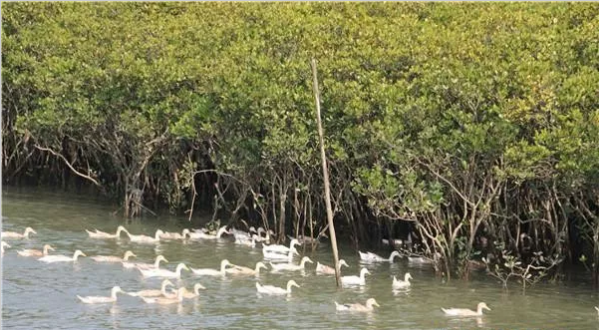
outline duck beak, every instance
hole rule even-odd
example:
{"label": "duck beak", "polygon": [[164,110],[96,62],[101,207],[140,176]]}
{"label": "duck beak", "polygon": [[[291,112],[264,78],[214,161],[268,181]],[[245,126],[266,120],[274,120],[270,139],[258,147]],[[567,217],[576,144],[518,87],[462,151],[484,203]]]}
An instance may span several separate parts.
{"label": "duck beak", "polygon": [[379,307],[381,306],[376,302],[372,305]]}

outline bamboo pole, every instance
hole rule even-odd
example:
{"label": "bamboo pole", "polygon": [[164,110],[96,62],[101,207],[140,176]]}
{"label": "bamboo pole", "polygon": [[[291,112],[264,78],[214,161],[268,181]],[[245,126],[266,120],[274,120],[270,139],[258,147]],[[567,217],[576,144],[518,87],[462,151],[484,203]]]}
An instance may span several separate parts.
{"label": "bamboo pole", "polygon": [[325,199],[327,215],[328,220],[330,237],[333,253],[335,265],[335,271],[337,287],[341,286],[341,280],[337,244],[334,226],[333,223],[333,214],[331,206],[330,192],[328,171],[325,151],[324,142],[324,136],[321,119],[320,98],[318,84],[316,63],[315,59],[311,59],[311,64],[313,76],[313,85],[316,107],[318,130],[321,153],[322,164],[325,193]]}

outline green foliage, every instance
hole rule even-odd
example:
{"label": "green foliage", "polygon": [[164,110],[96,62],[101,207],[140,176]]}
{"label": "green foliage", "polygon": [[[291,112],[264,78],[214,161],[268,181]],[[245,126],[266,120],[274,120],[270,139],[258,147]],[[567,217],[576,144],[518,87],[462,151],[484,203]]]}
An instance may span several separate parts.
{"label": "green foliage", "polygon": [[[24,168],[60,173],[63,165],[45,168],[40,157],[25,157],[20,146],[34,144],[60,152],[77,170],[93,173],[114,193],[124,195],[129,189],[125,184],[144,190],[144,198],[162,201],[174,210],[190,203],[194,170],[211,169],[235,178],[236,193],[226,195],[233,201],[245,188],[262,193],[249,203],[269,210],[282,196],[265,195],[265,191],[281,191],[290,197],[299,186],[302,198],[322,197],[310,59],[317,58],[326,145],[335,196],[340,193],[341,213],[357,220],[367,217],[351,204],[361,203],[378,218],[415,220],[421,230],[431,230],[444,248],[447,256],[468,260],[473,254],[474,239],[484,232],[490,239],[509,240],[500,219],[526,217],[544,210],[547,196],[557,196],[552,202],[561,214],[556,226],[576,217],[572,197],[583,191],[591,196],[580,201],[597,208],[599,169],[599,45],[598,41],[599,5],[588,3],[212,3],[19,3],[2,5],[3,109],[3,132],[5,177],[20,176]],[[298,206],[288,197],[288,210]],[[203,186],[213,186],[215,182],[201,181]]]}

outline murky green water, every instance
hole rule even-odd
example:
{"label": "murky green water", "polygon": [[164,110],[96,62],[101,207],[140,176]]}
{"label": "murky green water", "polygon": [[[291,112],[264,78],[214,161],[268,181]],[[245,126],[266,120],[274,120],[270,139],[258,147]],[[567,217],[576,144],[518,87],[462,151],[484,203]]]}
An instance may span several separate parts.
{"label": "murky green water", "polygon": [[[276,274],[266,272],[260,276],[260,283],[284,286],[288,279],[294,279],[302,286],[289,297],[262,297],[256,294],[254,277],[194,277],[186,272],[177,284],[190,288],[198,281],[207,288],[199,298],[170,306],[149,305],[134,297],[120,295],[117,304],[87,305],[78,301],[76,295],[94,295],[107,296],[112,286],[117,285],[128,291],[159,287],[160,279],[143,279],[138,271],[123,269],[120,264],[97,263],[84,257],[76,263],[45,264],[34,259],[17,256],[16,251],[25,248],[39,248],[48,242],[58,250],[52,254],[71,254],[77,248],[89,255],[122,255],[128,248],[137,254],[140,261],[152,262],[157,253],[164,254],[169,261],[166,267],[172,270],[178,262],[183,262],[195,268],[217,268],[221,259],[226,258],[233,263],[252,267],[262,259],[261,249],[238,246],[228,239],[184,243],[177,241],[163,243],[157,246],[131,243],[127,240],[90,240],[83,229],[97,228],[112,233],[122,221],[110,215],[114,208],[80,197],[5,189],[2,196],[3,230],[22,231],[27,225],[39,232],[29,241],[10,240],[11,246],[3,256],[2,307],[3,329],[193,329],[222,328],[308,329],[313,328],[366,329],[599,329],[599,320],[593,306],[599,305],[598,295],[583,279],[587,275],[581,274],[568,283],[540,285],[528,290],[524,296],[516,287],[507,292],[490,278],[485,277],[467,282],[457,280],[445,283],[428,269],[410,268],[405,261],[367,266],[372,273],[363,289],[336,289],[333,276],[317,276],[314,272],[315,265],[308,265],[307,271]],[[172,231],[180,231],[186,222],[147,219],[127,226],[131,233],[152,235],[158,227]],[[444,316],[440,307],[474,308],[479,301],[485,301],[492,310],[482,318],[458,319]],[[372,313],[359,314],[335,311],[334,302],[362,302],[374,296],[381,306]],[[411,291],[395,293],[391,290],[392,275],[402,275],[408,270],[414,278]],[[344,269],[344,275],[358,274],[360,268],[357,253],[342,245],[341,255],[351,266]],[[332,264],[328,245],[324,245],[309,257],[327,264]]]}

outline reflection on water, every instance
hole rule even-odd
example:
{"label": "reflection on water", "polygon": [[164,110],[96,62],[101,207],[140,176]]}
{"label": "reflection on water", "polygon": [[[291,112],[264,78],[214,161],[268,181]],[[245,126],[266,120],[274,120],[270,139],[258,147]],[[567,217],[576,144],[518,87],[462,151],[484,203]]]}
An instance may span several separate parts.
{"label": "reflection on water", "polygon": [[[343,269],[345,275],[357,275],[363,265],[373,274],[366,277],[366,285],[336,289],[334,276],[316,276],[313,264],[308,264],[305,271],[271,273],[267,271],[258,276],[194,277],[185,271],[181,280],[172,281],[178,286],[184,285],[189,289],[198,281],[208,289],[200,291],[200,297],[172,305],[145,304],[140,298],[119,294],[117,304],[87,305],[78,301],[76,295],[109,295],[112,287],[117,284],[126,291],[160,288],[161,278],[143,278],[136,269],[123,269],[120,264],[98,263],[84,257],[75,263],[44,264],[34,259],[17,256],[16,251],[25,248],[40,248],[47,243],[57,248],[54,254],[71,255],[77,248],[89,255],[122,255],[128,249],[138,255],[135,261],[152,263],[157,254],[162,254],[170,261],[162,267],[173,270],[180,261],[194,268],[218,268],[222,259],[253,268],[263,257],[259,246],[254,249],[234,244],[230,240],[189,242],[169,241],[155,246],[131,243],[127,240],[90,240],[83,229],[96,229],[112,233],[122,221],[110,215],[113,209],[78,196],[61,196],[28,192],[4,191],[2,205],[4,230],[20,230],[29,225],[39,233],[30,240],[12,241],[3,258],[3,326],[9,329],[155,329],[253,328],[280,329],[332,328],[355,329],[369,328],[386,329],[526,329],[536,328],[597,329],[599,322],[594,306],[599,304],[597,293],[583,280],[589,275],[574,276],[571,282],[554,285],[539,285],[522,294],[517,287],[506,293],[493,279],[481,276],[467,282],[456,280],[446,283],[428,268],[421,265],[410,266],[405,259],[394,263],[360,264],[356,252],[341,244],[340,254],[351,267]],[[148,218],[125,225],[134,234],[153,235],[157,228],[180,232],[187,223]],[[458,318],[445,316],[440,308],[475,308],[479,301],[485,301],[493,311],[486,311],[483,317]],[[301,287],[293,289],[290,295],[272,296],[256,294],[255,282],[284,287],[289,279],[295,279]],[[368,313],[336,312],[334,302],[363,303],[373,296],[381,306]],[[413,277],[411,288],[392,291],[393,275],[401,279],[408,270]],[[323,245],[309,258],[329,265],[333,264],[328,245]],[[390,251],[381,251],[379,255],[386,256]]]}

